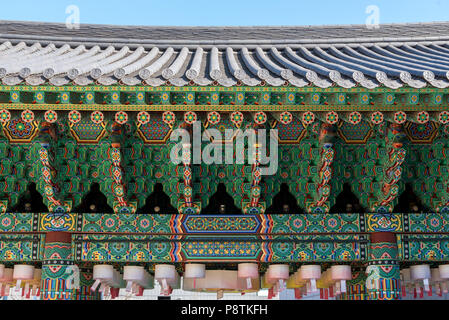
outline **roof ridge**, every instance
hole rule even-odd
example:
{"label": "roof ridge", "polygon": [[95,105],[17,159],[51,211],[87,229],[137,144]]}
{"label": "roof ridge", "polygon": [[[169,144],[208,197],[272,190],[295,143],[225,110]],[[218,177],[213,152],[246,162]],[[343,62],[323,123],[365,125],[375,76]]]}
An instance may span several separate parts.
{"label": "roof ridge", "polygon": [[[156,25],[130,25],[108,24],[85,23],[81,23],[80,26],[110,27],[131,29],[136,28],[177,28],[181,29],[190,28],[211,28],[218,29],[222,28],[239,29],[264,28],[311,28],[309,29],[318,28],[328,28],[343,27],[347,28],[354,27],[365,27],[367,24],[333,24],[311,25],[264,25],[242,26],[229,26],[231,25],[222,26],[218,25],[214,26],[196,26]],[[389,23],[380,23],[379,26],[421,26],[439,24],[445,24],[449,25],[449,21],[431,21],[427,22],[411,22]],[[35,25],[39,24],[58,25],[63,26],[66,24],[62,22],[25,21],[19,20],[0,20],[0,24],[17,23]]]}

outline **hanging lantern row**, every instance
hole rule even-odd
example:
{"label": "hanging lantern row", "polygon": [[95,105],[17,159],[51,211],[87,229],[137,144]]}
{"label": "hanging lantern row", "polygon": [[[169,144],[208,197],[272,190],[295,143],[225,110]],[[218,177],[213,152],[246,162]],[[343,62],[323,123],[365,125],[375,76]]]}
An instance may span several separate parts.
{"label": "hanging lantern row", "polygon": [[[342,119],[354,125],[358,124],[362,121],[363,115],[359,111],[348,112],[341,112],[340,116],[336,111],[332,111],[323,113],[322,120],[329,124],[335,124]],[[410,112],[410,120],[420,124],[425,124],[431,120],[431,115],[426,111]],[[317,117],[313,112],[307,111],[298,114],[300,119],[305,126],[314,123]],[[374,124],[379,124],[385,121],[385,114],[379,111],[368,113],[369,121]],[[391,120],[398,124],[404,124],[407,120],[407,115],[404,111],[391,112]],[[274,117],[282,124],[287,125],[292,122],[293,116],[291,112],[285,111]],[[264,124],[268,119],[267,113],[261,111],[253,113],[253,120],[255,124],[260,125]],[[230,113],[230,120],[235,126],[239,127],[244,119],[243,113],[239,111]],[[128,113],[123,111],[119,111],[114,114],[114,121],[121,125],[128,122],[129,118]],[[184,113],[183,119],[186,123],[191,125],[199,119],[197,112],[189,111]],[[441,111],[435,116],[434,120],[442,124],[449,124],[449,111]],[[221,120],[220,113],[213,111],[207,113],[207,121],[212,125],[218,124]],[[173,125],[176,119],[174,112],[170,111],[166,111],[162,115],[163,122],[169,125]],[[23,110],[21,113],[21,119],[25,122],[33,122],[36,116],[32,110]],[[81,112],[73,110],[68,113],[68,121],[74,124],[79,122],[82,118]],[[150,114],[145,111],[140,111],[136,117],[138,123],[143,125],[148,123],[150,119]],[[44,113],[44,118],[46,122],[53,123],[58,120],[57,111],[49,110]],[[95,123],[98,124],[104,121],[104,114],[100,111],[93,111],[90,115],[90,120]],[[0,111],[0,122],[3,124],[11,120],[11,114],[9,110],[4,109]]]}
{"label": "hanging lantern row", "polygon": [[346,281],[352,280],[351,267],[347,265],[335,265],[325,271],[326,272],[321,273],[321,265],[302,265],[295,273],[289,277],[287,284],[287,288],[295,290],[295,298],[299,299],[308,294],[315,293],[319,291],[321,299],[326,299],[338,296],[346,292],[347,288]]}
{"label": "hanging lantern row", "polygon": [[29,300],[32,296],[36,297],[40,297],[41,275],[41,269],[35,268],[34,266],[28,265],[18,264],[13,267],[15,268],[7,268],[1,264],[0,267],[0,297],[5,297],[10,295],[11,289],[17,293],[21,293],[21,296]]}
{"label": "hanging lantern row", "polygon": [[439,297],[449,292],[449,264],[441,265],[435,268],[431,268],[427,263],[422,265],[416,265],[401,270],[401,280],[402,296],[412,295],[414,299],[423,298],[426,292],[428,296],[432,296],[434,288],[436,293]]}

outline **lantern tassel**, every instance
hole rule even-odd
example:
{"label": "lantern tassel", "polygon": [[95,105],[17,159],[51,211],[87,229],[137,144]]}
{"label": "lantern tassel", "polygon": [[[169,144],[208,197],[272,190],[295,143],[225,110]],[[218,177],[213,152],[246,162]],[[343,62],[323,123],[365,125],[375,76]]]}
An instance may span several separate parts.
{"label": "lantern tassel", "polygon": [[424,286],[424,290],[427,291],[429,291],[429,279],[424,279],[423,282]]}
{"label": "lantern tassel", "polygon": [[21,279],[17,280],[15,290],[18,291],[19,291],[21,284],[21,280],[19,280]]}
{"label": "lantern tassel", "polygon": [[128,292],[130,292],[132,288],[133,282],[131,281],[127,281],[126,290]]}
{"label": "lantern tassel", "polygon": [[252,289],[252,283],[251,278],[246,278],[247,285],[247,289]]}
{"label": "lantern tassel", "polygon": [[312,279],[310,280],[311,288],[311,292],[315,292],[317,291],[316,280],[317,279]]}
{"label": "lantern tassel", "polygon": [[341,291],[342,293],[346,293],[346,280],[342,280],[340,281],[341,287]]}
{"label": "lantern tassel", "polygon": [[95,291],[100,283],[101,281],[100,279],[96,279],[94,283],[91,287],[91,291]]}

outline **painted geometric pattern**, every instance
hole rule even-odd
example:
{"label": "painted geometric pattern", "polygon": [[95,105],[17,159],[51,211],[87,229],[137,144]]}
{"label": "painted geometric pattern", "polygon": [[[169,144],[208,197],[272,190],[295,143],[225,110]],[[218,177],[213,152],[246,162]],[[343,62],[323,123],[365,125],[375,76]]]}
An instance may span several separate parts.
{"label": "painted geometric pattern", "polygon": [[407,136],[411,142],[418,143],[432,143],[434,139],[438,132],[439,124],[432,121],[422,124],[411,122],[407,122],[405,125],[405,131]]}
{"label": "painted geometric pattern", "polygon": [[400,260],[417,261],[449,261],[449,236],[433,235],[400,235],[398,243],[399,255]]}
{"label": "painted geometric pattern", "polygon": [[408,222],[409,226],[408,231],[413,232],[449,232],[449,213],[415,213],[411,214],[408,214]]}
{"label": "painted geometric pattern", "polygon": [[256,260],[260,252],[260,243],[249,241],[239,241],[238,237],[232,239],[228,238],[224,238],[224,240],[228,239],[228,241],[199,241],[182,243],[182,252],[184,255],[186,260],[205,259],[228,260],[239,259],[252,260]]}
{"label": "painted geometric pattern", "polygon": [[15,119],[5,124],[4,128],[4,132],[7,137],[11,143],[29,143],[37,135],[38,131],[38,121],[26,122],[21,119]]}
{"label": "painted geometric pattern", "polygon": [[105,124],[102,122],[97,124],[89,120],[80,120],[79,122],[70,125],[70,130],[73,136],[78,143],[97,143],[106,133]]}
{"label": "painted geometric pattern", "polygon": [[341,121],[338,126],[338,133],[341,138],[347,143],[365,143],[371,134],[372,130],[371,126],[367,121],[362,121],[355,125],[345,121]]}
{"label": "painted geometric pattern", "polygon": [[218,260],[222,261],[237,260],[253,261],[258,259],[262,262],[291,261],[354,261],[363,260],[366,255],[366,248],[358,243],[359,236],[304,237],[301,242],[296,243],[289,241],[295,239],[285,239],[288,241],[274,242],[262,242],[255,240],[240,240],[239,236],[230,237],[222,236],[222,241],[205,239],[195,241],[191,240],[187,241],[183,240],[170,242],[145,239],[134,236],[110,238],[104,243],[105,236],[91,236],[83,236],[80,252],[77,253],[76,259],[82,261],[113,261],[117,262],[132,261],[161,262],[176,262],[192,260]]}
{"label": "painted geometric pattern", "polygon": [[295,238],[291,237],[292,242],[283,241],[277,242],[265,242],[262,246],[263,255],[260,258],[262,262],[291,261],[315,261],[319,262],[330,261],[353,261],[364,260],[366,256],[366,247],[357,241],[362,239],[358,235],[344,236],[335,236],[306,236],[302,237],[295,242]]}
{"label": "painted geometric pattern", "polygon": [[69,231],[102,232],[126,232],[133,233],[170,232],[174,233],[185,232],[219,232],[223,233],[232,232],[284,233],[291,232],[299,233],[318,232],[336,233],[341,232],[369,232],[380,231],[399,232],[403,231],[418,232],[449,232],[449,213],[439,213],[379,214],[369,213],[362,215],[354,213],[330,214],[261,215],[233,216],[186,215],[146,214],[80,214],[70,213],[62,215],[46,213],[41,214],[25,213],[2,213],[0,217],[0,231],[7,232],[30,231]]}
{"label": "painted geometric pattern", "polygon": [[[77,260],[88,261],[150,261],[168,262],[171,261],[181,261],[179,254],[180,247],[178,243],[166,241],[170,238],[164,238],[163,241],[154,241],[147,238],[136,236],[123,236],[119,237],[97,236],[89,235],[91,236],[83,236],[76,256]],[[107,242],[101,241],[107,239]]]}
{"label": "painted geometric pattern", "polygon": [[83,214],[82,231],[89,232],[157,232],[162,233],[179,232],[180,224],[179,219],[182,218],[178,215],[172,215],[156,214],[152,215],[148,214],[142,214],[138,215],[132,214]]}
{"label": "painted geometric pattern", "polygon": [[27,231],[33,231],[33,213],[4,213],[0,215],[0,231],[5,232],[11,232],[16,231],[14,232]]}
{"label": "painted geometric pattern", "polygon": [[306,232],[357,232],[361,231],[360,224],[360,216],[357,214],[312,214],[302,215],[296,214],[298,215],[261,215],[262,223],[261,233],[284,233],[293,232],[297,233]]}
{"label": "painted geometric pattern", "polygon": [[192,233],[215,232],[257,232],[260,225],[259,220],[254,216],[232,216],[224,217],[210,216],[206,216],[202,215],[201,217],[195,216],[185,216],[183,223],[183,227],[186,232]]}
{"label": "painted geometric pattern", "polygon": [[40,215],[39,228],[40,230],[51,231],[62,231],[75,230],[76,214],[71,213],[71,214],[65,213],[67,214],[50,214]]}
{"label": "painted geometric pattern", "polygon": [[150,118],[148,123],[139,126],[137,131],[143,139],[145,143],[161,143],[165,142],[169,135],[171,131],[171,127],[160,119]]}
{"label": "painted geometric pattern", "polygon": [[277,122],[276,127],[278,131],[278,135],[280,143],[296,142],[300,142],[298,141],[302,138],[306,131],[302,123],[298,118],[294,117],[293,118],[293,119],[290,123],[286,125],[279,122]]}
{"label": "painted geometric pattern", "polygon": [[0,261],[33,261],[41,259],[42,245],[41,238],[43,237],[39,236],[34,237],[31,235],[2,235],[2,241],[0,241]]}
{"label": "painted geometric pattern", "polygon": [[398,231],[402,230],[403,223],[402,219],[402,215],[398,214],[370,214],[366,215],[366,219],[367,231],[385,232],[389,232]]}

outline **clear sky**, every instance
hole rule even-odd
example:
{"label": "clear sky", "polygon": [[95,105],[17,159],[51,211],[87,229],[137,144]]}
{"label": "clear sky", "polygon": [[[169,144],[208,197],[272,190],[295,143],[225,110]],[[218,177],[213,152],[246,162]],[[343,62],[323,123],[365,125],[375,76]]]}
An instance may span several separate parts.
{"label": "clear sky", "polygon": [[365,11],[368,5],[377,5],[380,11],[380,23],[424,22],[449,20],[449,0],[219,0],[65,0],[2,0],[0,15],[0,20],[13,20],[59,22],[65,22],[67,17],[66,7],[70,5],[78,6],[80,13],[80,23],[116,24],[121,25],[177,25],[182,26],[241,25],[309,25],[332,24],[364,24],[368,15]]}

